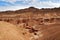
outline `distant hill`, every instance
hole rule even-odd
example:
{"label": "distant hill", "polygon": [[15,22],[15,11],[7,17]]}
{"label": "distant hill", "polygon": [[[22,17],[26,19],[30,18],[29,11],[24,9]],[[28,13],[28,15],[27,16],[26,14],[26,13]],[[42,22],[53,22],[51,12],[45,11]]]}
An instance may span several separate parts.
{"label": "distant hill", "polygon": [[10,14],[15,13],[19,14],[17,13],[22,13],[31,12],[38,13],[36,12],[40,13],[44,12],[43,13],[51,12],[49,13],[53,12],[57,12],[55,13],[60,12],[59,9],[60,11],[60,7],[58,8],[45,8],[39,9],[34,7],[30,7],[28,8],[22,9],[14,11],[4,11],[0,12],[0,14],[3,13]]}

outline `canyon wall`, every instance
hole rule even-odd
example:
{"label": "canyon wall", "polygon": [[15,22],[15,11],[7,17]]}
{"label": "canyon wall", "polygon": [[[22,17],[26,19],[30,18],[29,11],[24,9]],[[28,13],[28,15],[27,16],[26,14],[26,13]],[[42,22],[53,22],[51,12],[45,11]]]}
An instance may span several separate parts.
{"label": "canyon wall", "polygon": [[[10,29],[11,32],[13,33],[12,35],[13,39],[15,39],[15,36],[17,37],[17,40],[20,40],[20,36],[23,40],[60,40],[60,11],[59,10],[60,10],[60,8],[44,9],[43,7],[42,9],[34,8],[34,7],[30,7],[31,8],[21,9],[21,10],[16,10],[16,11],[4,11],[4,12],[0,12],[0,21],[5,21],[3,23],[2,22],[0,22],[0,26],[2,29],[4,28],[5,30],[2,32],[2,35],[6,31],[6,29]],[[15,30],[16,31],[17,28],[18,28],[18,31],[17,32],[14,32],[14,33],[12,32],[12,30]],[[14,24],[15,26],[10,27],[11,26],[10,24]],[[8,36],[10,36],[10,37],[7,38],[11,40],[10,38],[11,37],[10,34]],[[17,35],[14,35],[14,34],[19,33]],[[7,33],[9,32],[9,33],[11,33],[7,30]],[[24,35],[21,37],[21,34]],[[14,29],[16,25],[16,29]],[[1,24],[2,24],[2,27],[1,27]],[[2,30],[0,30],[0,33]],[[6,22],[7,24],[4,23]],[[4,34],[7,35],[7,34]],[[13,35],[14,35],[14,38]],[[12,28],[10,29],[10,28]],[[11,29],[13,29],[11,30]],[[0,34],[1,35],[1,34]],[[19,35],[19,36],[18,35]],[[4,37],[4,36],[3,36]],[[26,39],[25,38],[26,38]],[[6,40],[6,39],[5,40]]]}

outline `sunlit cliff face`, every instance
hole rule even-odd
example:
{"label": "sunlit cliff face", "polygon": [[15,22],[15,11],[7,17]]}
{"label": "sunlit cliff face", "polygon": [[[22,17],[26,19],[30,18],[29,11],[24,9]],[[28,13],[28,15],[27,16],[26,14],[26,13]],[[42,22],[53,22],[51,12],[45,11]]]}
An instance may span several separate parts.
{"label": "sunlit cliff face", "polygon": [[[30,7],[31,8],[21,9],[21,10],[17,10],[17,11],[5,11],[5,12],[0,12],[1,16],[0,16],[0,21],[7,21],[7,22],[12,22],[16,24],[18,24],[22,22],[22,23],[26,23],[28,21],[28,24],[30,21],[31,20],[31,23],[33,21],[33,23],[35,22],[36,24],[39,23],[39,24],[47,24],[48,23],[48,24],[55,24],[56,22],[59,23],[58,21],[60,20],[59,16],[60,17],[60,14],[59,13],[60,11],[57,10],[60,10],[60,8],[54,8],[54,9],[38,9],[38,8]],[[58,19],[59,19],[59,20]]]}
{"label": "sunlit cliff face", "polygon": [[[48,9],[40,9],[32,7],[24,9],[14,11],[10,11],[0,12],[0,21],[1,21],[3,22],[0,22],[0,26],[1,28],[0,32],[2,32],[2,35],[0,34],[2,38],[0,39],[2,40],[6,39],[4,40],[6,40],[10,39],[8,40],[13,40],[11,39],[16,40],[60,40],[60,13],[59,15],[60,11],[59,12],[60,8]],[[4,37],[5,34],[6,37]],[[12,34],[12,38],[11,36]],[[4,35],[3,36],[3,34],[4,34]],[[16,38],[17,39],[15,39],[15,38]],[[3,38],[4,38],[4,39],[3,39]]]}

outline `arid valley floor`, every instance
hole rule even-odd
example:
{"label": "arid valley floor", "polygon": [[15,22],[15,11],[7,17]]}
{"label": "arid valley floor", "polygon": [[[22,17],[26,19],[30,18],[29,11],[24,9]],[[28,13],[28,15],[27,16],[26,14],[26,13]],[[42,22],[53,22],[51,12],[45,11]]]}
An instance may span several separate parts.
{"label": "arid valley floor", "polygon": [[46,9],[43,9],[45,8],[40,9],[32,7],[30,7],[28,8],[14,11],[8,11],[0,12],[0,40],[60,40],[60,8],[56,8],[48,9],[50,8]]}

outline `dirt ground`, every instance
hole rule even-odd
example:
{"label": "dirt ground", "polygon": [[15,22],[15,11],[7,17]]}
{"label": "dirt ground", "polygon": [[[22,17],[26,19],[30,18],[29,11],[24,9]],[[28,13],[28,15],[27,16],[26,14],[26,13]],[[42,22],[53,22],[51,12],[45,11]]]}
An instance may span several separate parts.
{"label": "dirt ground", "polygon": [[[54,24],[54,25],[40,25],[41,26],[35,27],[35,29],[32,28],[32,29],[27,29],[22,27],[18,27],[19,26],[13,25],[13,24],[7,22],[4,22],[4,21],[0,21],[0,40],[60,40],[60,25],[59,24]],[[35,30],[36,29],[36,30]],[[38,29],[38,30],[37,30]]]}

